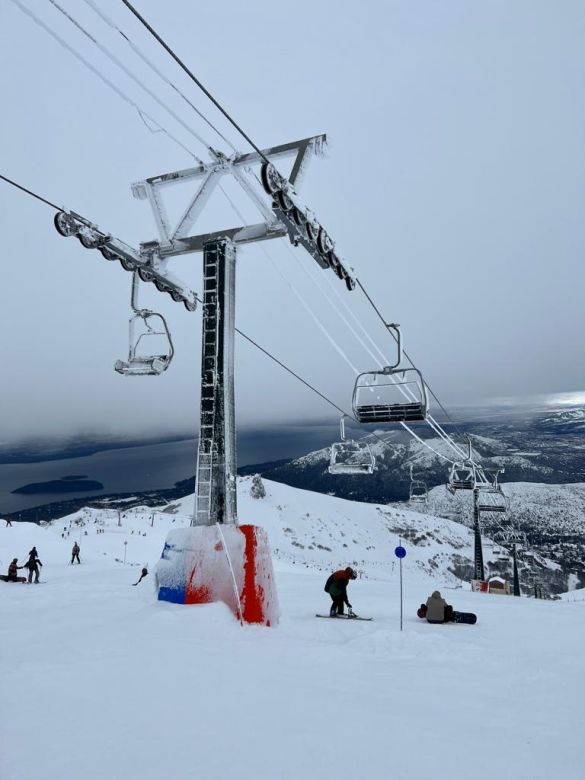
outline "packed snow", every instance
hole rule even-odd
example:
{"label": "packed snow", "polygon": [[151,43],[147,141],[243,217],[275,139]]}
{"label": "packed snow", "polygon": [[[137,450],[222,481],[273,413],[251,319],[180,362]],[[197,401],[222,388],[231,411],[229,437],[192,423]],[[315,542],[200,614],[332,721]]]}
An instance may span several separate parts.
{"label": "packed snow", "polygon": [[[177,502],[165,512],[145,508],[118,513],[87,509],[42,528],[31,524],[0,525],[0,563],[3,573],[15,555],[21,564],[34,544],[44,565],[39,585],[0,583],[3,609],[1,647],[0,776],[3,780],[118,780],[158,780],[162,778],[220,780],[286,780],[361,777],[370,780],[437,778],[583,779],[581,718],[585,690],[580,649],[585,641],[585,600],[546,601],[474,593],[450,571],[454,560],[470,560],[473,540],[469,529],[450,521],[390,507],[355,503],[264,481],[265,498],[250,497],[251,478],[239,482],[239,520],[265,526],[271,541],[282,615],[277,628],[241,627],[223,604],[186,607],[156,601],[153,572],[168,530],[188,524],[193,497]],[[362,575],[348,589],[356,613],[373,618],[372,622],[317,620],[315,614],[328,612],[330,602],[322,587],[329,571],[350,564]],[[416,617],[416,608],[437,587],[457,610],[477,612],[477,625],[430,625]],[[404,622],[400,632],[399,565],[392,552],[401,539],[408,552],[403,564]],[[82,564],[70,564],[73,542],[80,543]],[[146,563],[150,573],[140,585],[133,587]]]}

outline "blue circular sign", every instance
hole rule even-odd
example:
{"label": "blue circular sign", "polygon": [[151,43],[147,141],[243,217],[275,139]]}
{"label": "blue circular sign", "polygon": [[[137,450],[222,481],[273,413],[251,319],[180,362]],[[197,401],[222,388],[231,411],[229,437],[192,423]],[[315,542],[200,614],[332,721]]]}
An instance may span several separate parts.
{"label": "blue circular sign", "polygon": [[394,551],[396,556],[400,559],[404,558],[406,556],[406,552],[405,548],[401,546],[397,546]]}

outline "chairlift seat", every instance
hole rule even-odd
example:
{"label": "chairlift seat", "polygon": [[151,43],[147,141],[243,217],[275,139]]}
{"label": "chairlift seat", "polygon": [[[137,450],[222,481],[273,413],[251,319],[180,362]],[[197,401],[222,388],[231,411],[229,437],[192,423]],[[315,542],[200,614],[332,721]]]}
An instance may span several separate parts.
{"label": "chairlift seat", "polygon": [[335,443],[331,446],[330,463],[328,470],[330,474],[345,474],[349,475],[354,474],[372,474],[374,470],[375,460],[370,448],[367,444],[361,444],[352,440],[346,440]]}
{"label": "chairlift seat", "polygon": [[170,361],[169,356],[153,356],[149,358],[138,358],[127,361],[117,360],[114,366],[115,371],[123,375],[135,376],[142,375],[160,375],[168,368]]}

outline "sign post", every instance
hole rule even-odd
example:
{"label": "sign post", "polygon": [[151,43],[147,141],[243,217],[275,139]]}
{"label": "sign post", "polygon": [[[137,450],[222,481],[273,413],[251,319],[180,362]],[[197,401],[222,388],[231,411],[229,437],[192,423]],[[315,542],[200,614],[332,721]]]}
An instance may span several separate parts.
{"label": "sign post", "polygon": [[126,563],[126,554],[128,541],[126,539],[124,542],[124,566]]}
{"label": "sign post", "polygon": [[402,569],[402,559],[406,556],[406,552],[405,548],[401,544],[401,539],[398,547],[396,547],[394,552],[396,557],[399,558],[400,574],[400,631],[404,630],[403,629],[403,592]]}

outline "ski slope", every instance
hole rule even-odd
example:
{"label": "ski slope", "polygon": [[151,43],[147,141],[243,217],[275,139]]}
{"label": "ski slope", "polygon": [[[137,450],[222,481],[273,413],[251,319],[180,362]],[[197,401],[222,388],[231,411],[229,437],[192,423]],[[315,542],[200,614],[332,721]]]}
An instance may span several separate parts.
{"label": "ski slope", "polygon": [[[469,557],[473,544],[469,530],[450,521],[390,508],[350,502],[267,482],[266,499],[249,498],[250,479],[239,484],[240,520],[265,525],[271,538],[282,616],[278,628],[240,627],[223,604],[183,607],[155,601],[153,571],[168,529],[186,522],[192,498],[175,503],[177,515],[155,513],[150,509],[127,512],[119,527],[117,514],[86,510],[44,528],[28,524],[0,527],[0,559],[3,572],[12,556],[22,560],[34,543],[44,565],[39,586],[0,583],[2,610],[1,639],[0,779],[5,780],[135,780],[186,779],[225,780],[322,780],[355,776],[368,780],[440,778],[455,780],[506,778],[583,780],[581,712],[585,693],[580,649],[585,639],[585,602],[549,602],[472,593],[448,571],[452,556]],[[350,584],[349,597],[357,613],[374,617],[373,622],[316,620],[313,615],[329,608],[323,580],[330,569],[354,563],[363,576]],[[457,609],[478,613],[478,624],[433,626],[416,618],[416,608],[437,586]],[[400,537],[408,550],[404,565],[404,630],[400,633],[398,568],[392,553]],[[80,542],[82,566],[69,565],[72,542]],[[151,574],[137,587],[132,587],[146,562]]]}

